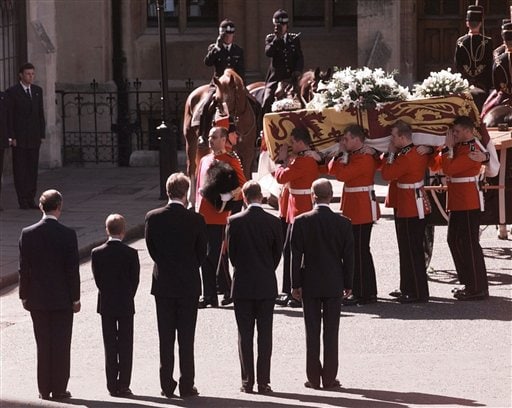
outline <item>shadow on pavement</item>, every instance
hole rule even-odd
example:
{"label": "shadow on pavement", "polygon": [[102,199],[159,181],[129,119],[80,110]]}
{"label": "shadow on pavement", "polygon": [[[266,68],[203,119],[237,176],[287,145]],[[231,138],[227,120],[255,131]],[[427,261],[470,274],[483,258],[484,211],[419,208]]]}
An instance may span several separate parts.
{"label": "shadow on pavement", "polygon": [[[448,270],[437,269],[433,270],[429,270],[427,274],[429,281],[442,284],[447,284],[451,285],[460,286],[458,280],[457,275],[455,270]],[[495,286],[508,285],[512,284],[512,269],[506,268],[502,268],[495,270],[487,270],[487,275],[488,279],[489,287]]]}
{"label": "shadow on pavement", "polygon": [[276,397],[290,399],[294,399],[301,402],[300,406],[307,406],[306,403],[318,404],[322,404],[340,407],[353,408],[405,408],[408,406],[401,403],[392,401],[390,402],[382,401],[371,399],[354,399],[339,395],[346,392],[345,388],[338,391],[323,391],[330,395],[323,396],[304,394],[274,392],[271,396]]}
{"label": "shadow on pavement", "polygon": [[352,394],[358,394],[366,398],[371,399],[405,404],[428,405],[457,405],[473,407],[480,407],[485,405],[472,400],[433,394],[420,393],[416,392],[402,392],[378,390],[352,389],[342,389],[342,392]]}
{"label": "shadow on pavement", "polygon": [[487,320],[512,321],[512,302],[510,298],[504,297],[491,296],[490,298],[480,301],[468,301],[464,302],[445,298],[431,297],[429,303],[401,304],[390,299],[381,299],[376,303],[367,305],[359,306],[342,307],[342,318],[346,313],[375,315],[379,318],[386,319],[411,320],[474,320],[478,319]]}

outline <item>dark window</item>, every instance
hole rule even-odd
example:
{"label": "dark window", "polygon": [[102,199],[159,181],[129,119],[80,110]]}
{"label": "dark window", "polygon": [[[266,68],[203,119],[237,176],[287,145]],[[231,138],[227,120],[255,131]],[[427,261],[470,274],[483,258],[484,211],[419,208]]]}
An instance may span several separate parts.
{"label": "dark window", "polygon": [[26,39],[25,8],[25,1],[4,0],[0,0],[0,89],[4,90],[13,85],[17,82],[17,72],[22,63],[26,62]]}
{"label": "dark window", "polygon": [[357,26],[357,0],[333,0],[334,7],[333,10],[333,26],[348,26],[353,27]]}
{"label": "dark window", "polygon": [[424,5],[424,14],[433,16],[454,15],[460,15],[460,0],[425,0]]}
{"label": "dark window", "polygon": [[[180,11],[180,7],[186,8],[186,21],[184,26],[200,27],[201,26],[216,26],[218,21],[218,0],[164,0],[164,15],[167,27],[176,27],[179,25]],[[158,22],[157,7],[157,0],[147,0],[147,6],[148,26],[157,26]]]}
{"label": "dark window", "polygon": [[325,6],[325,0],[293,0],[293,24],[296,26],[324,26]]}

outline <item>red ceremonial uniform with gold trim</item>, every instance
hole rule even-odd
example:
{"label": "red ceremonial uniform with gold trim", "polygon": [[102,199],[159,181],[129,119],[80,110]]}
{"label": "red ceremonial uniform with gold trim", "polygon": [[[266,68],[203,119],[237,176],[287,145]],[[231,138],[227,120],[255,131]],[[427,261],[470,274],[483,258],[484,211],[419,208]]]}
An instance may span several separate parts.
{"label": "red ceremonial uniform with gold trim", "polygon": [[468,155],[472,152],[478,151],[482,151],[476,142],[472,139],[471,141],[460,143],[455,146],[453,158],[449,158],[447,154],[441,155],[441,164],[443,172],[447,177],[448,194],[447,197],[447,209],[454,211],[480,209],[479,191],[475,181],[459,182],[450,182],[450,178],[461,178],[476,177],[480,175],[481,163],[470,159]]}
{"label": "red ceremonial uniform with gold trim", "polygon": [[206,179],[206,173],[214,160],[219,160],[227,163],[236,171],[240,188],[247,181],[243,172],[239,158],[234,152],[224,152],[217,155],[211,153],[203,157],[200,162],[197,178],[196,199],[196,211],[200,213],[204,217],[206,224],[216,224],[223,225],[227,224],[227,219],[231,212],[229,211],[218,212],[215,208],[208,200],[204,199],[199,192]]}
{"label": "red ceremonial uniform with gold trim", "polygon": [[[351,219],[353,225],[373,223],[373,216],[371,204],[370,193],[367,191],[347,192],[346,188],[373,186],[375,173],[380,164],[380,159],[376,159],[372,155],[354,152],[350,154],[348,163],[344,164],[338,160],[334,159],[328,164],[328,168],[329,174],[334,175],[336,179],[344,182],[344,188],[341,203],[341,210],[344,215]],[[380,218],[380,209],[377,203],[376,208],[377,219]]]}
{"label": "red ceremonial uniform with gold trim", "polygon": [[279,184],[286,184],[285,188],[290,188],[290,193],[288,199],[288,206],[285,220],[289,223],[293,223],[295,217],[305,212],[310,211],[313,207],[311,193],[294,194],[293,190],[304,190],[311,189],[311,185],[319,176],[318,165],[314,158],[306,156],[301,152],[287,167],[279,166],[276,168],[274,176]]}
{"label": "red ceremonial uniform with gold trim", "polygon": [[[396,181],[396,193],[392,199],[396,198],[396,202],[392,203],[396,209],[396,213],[398,218],[418,217],[419,215],[416,203],[417,191],[413,188],[399,188],[397,184],[411,184],[423,182],[426,170],[430,159],[430,155],[420,155],[415,145],[410,145],[401,149],[393,163],[384,162],[381,170],[383,179],[389,181]],[[423,195],[423,207],[425,215],[430,213],[431,209],[423,187],[419,187]]]}

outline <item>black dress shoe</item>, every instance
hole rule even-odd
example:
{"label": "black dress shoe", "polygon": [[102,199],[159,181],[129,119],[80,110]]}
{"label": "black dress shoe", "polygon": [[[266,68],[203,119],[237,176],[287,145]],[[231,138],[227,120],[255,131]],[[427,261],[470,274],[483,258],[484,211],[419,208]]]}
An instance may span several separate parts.
{"label": "black dress shoe", "polygon": [[199,395],[199,393],[196,387],[192,387],[191,389],[185,390],[180,390],[180,397],[183,398],[194,397]]}
{"label": "black dress shoe", "polygon": [[267,384],[263,385],[258,385],[258,393],[261,394],[268,394],[273,392],[272,388]]}
{"label": "black dress shoe", "polygon": [[428,302],[428,299],[427,298],[423,298],[415,297],[411,295],[403,295],[396,299],[396,300],[402,304],[417,303],[424,303]]}
{"label": "black dress shoe", "polygon": [[117,391],[117,396],[122,397],[128,397],[133,396],[133,392],[128,388],[122,388]]}
{"label": "black dress shoe", "polygon": [[370,304],[377,303],[377,296],[370,296],[366,298],[360,298],[358,302],[358,304],[362,305],[366,304]]}
{"label": "black dress shoe", "polygon": [[293,308],[298,308],[302,307],[302,302],[301,302],[293,298],[288,301],[287,306]]}
{"label": "black dress shoe", "polygon": [[475,292],[471,292],[464,290],[465,291],[460,291],[455,293],[454,296],[457,300],[465,301],[476,300],[483,300],[489,297],[489,295],[488,290],[486,290]]}
{"label": "black dress shoe", "polygon": [[319,385],[315,385],[310,382],[311,381],[306,381],[304,384],[304,385],[306,388],[315,389],[320,389],[320,386]]}
{"label": "black dress shoe", "polygon": [[219,307],[218,306],[218,301],[216,297],[215,298],[205,297],[201,297],[199,301],[198,306],[199,309],[203,309],[209,306],[210,306],[213,308]]}
{"label": "black dress shoe", "polygon": [[51,398],[50,399],[50,394],[48,393],[39,393],[39,399],[46,400],[50,400]]}
{"label": "black dress shoe", "polygon": [[249,385],[245,386],[243,384],[240,388],[240,392],[245,393],[252,394],[253,392],[253,387],[251,386],[247,386]]}
{"label": "black dress shoe", "polygon": [[279,305],[280,306],[286,306],[291,298],[291,295],[286,293],[281,293],[275,300],[275,304]]}
{"label": "black dress shoe", "polygon": [[65,392],[57,393],[52,393],[52,399],[55,400],[61,400],[68,399],[72,397],[71,393],[68,391],[63,391]]}
{"label": "black dress shoe", "polygon": [[232,303],[233,303],[233,299],[228,295],[224,295],[223,299],[221,300],[221,304],[222,306],[226,306]]}
{"label": "black dress shoe", "polygon": [[161,392],[161,396],[163,396],[169,398],[174,398],[178,397],[174,394],[174,392],[169,390],[165,391],[162,390]]}
{"label": "black dress shoe", "polygon": [[389,293],[389,296],[393,297],[398,298],[402,296],[402,294],[400,290],[401,289],[397,289],[393,290],[393,291]]}
{"label": "black dress shoe", "polygon": [[345,306],[353,306],[357,305],[360,301],[360,298],[357,297],[353,295],[351,295],[347,297],[342,299],[342,305]]}
{"label": "black dress shoe", "polygon": [[331,383],[323,386],[323,389],[328,390],[334,390],[339,389],[341,388],[341,384],[339,380],[337,379],[336,379]]}

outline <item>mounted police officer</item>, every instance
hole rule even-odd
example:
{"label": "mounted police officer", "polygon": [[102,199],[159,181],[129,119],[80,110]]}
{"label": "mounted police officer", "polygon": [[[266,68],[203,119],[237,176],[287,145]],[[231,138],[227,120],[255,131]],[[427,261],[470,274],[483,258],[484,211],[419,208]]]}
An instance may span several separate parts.
{"label": "mounted police officer", "polygon": [[481,110],[483,104],[492,85],[493,46],[492,39],[482,34],[483,28],[483,6],[470,5],[467,11],[466,22],[469,32],[457,40],[456,45],[454,60],[456,70],[472,85],[479,89],[472,92],[477,107]]}
{"label": "mounted police officer", "polygon": [[[234,43],[235,23],[228,19],[224,19],[219,26],[219,35],[215,43],[210,44],[204,60],[205,66],[214,66],[214,71],[213,76],[219,77],[223,75],[225,69],[231,68],[244,80],[245,75],[244,56],[243,48]],[[215,90],[214,84],[212,79],[208,93],[195,110],[192,120],[192,126],[199,126],[199,135],[204,141],[211,125],[214,114],[214,108],[211,104]]]}
{"label": "mounted police officer", "polygon": [[288,24],[289,20],[287,12],[281,9],[275,12],[273,16],[274,32],[266,36],[265,45],[265,53],[271,60],[266,79],[265,88],[265,92],[263,100],[263,113],[269,113],[274,99],[274,94],[279,82],[283,80],[297,81],[301,75],[304,67],[304,60],[300,43],[299,34],[288,32]]}

